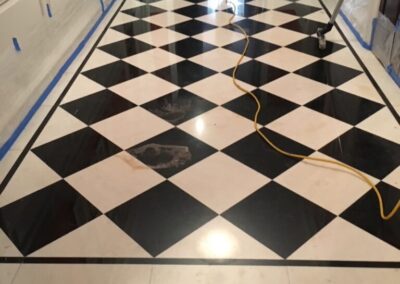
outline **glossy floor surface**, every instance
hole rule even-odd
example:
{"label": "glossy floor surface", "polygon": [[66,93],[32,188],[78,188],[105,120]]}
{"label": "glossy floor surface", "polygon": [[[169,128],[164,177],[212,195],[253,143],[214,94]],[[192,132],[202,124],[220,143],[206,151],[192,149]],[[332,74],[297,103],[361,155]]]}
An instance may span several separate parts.
{"label": "glossy floor surface", "polygon": [[[244,45],[242,33],[227,24],[233,11],[221,1],[169,0],[138,1],[128,0],[123,5],[96,48],[23,158],[2,183],[0,199],[0,262],[78,263],[193,264],[237,264],[238,268],[214,266],[231,275],[246,268],[239,265],[262,265],[273,283],[289,283],[291,273],[304,273],[304,279],[329,266],[353,267],[347,271],[357,284],[357,267],[400,268],[400,213],[388,222],[380,220],[376,197],[370,187],[353,175],[338,168],[286,158],[268,147],[254,131],[252,121],[256,106],[251,98],[234,87],[230,76]],[[326,50],[320,51],[314,33],[329,18],[318,1],[312,0],[241,0],[234,20],[251,35],[249,51],[237,74],[241,84],[256,94],[262,103],[259,125],[268,137],[285,150],[315,157],[329,157],[346,163],[368,175],[381,192],[388,211],[400,197],[400,128],[398,122],[336,29],[329,34]],[[190,270],[202,280],[194,283],[223,283],[215,275],[204,282],[201,266]],[[154,270],[166,270],[166,266],[148,268],[137,266],[144,280]],[[29,265],[15,279],[28,279],[35,268]],[[260,283],[251,278],[254,272],[242,273],[243,283]],[[159,272],[159,284],[173,271]],[[398,279],[398,270],[386,279]],[[301,265],[287,270],[287,265]]]}

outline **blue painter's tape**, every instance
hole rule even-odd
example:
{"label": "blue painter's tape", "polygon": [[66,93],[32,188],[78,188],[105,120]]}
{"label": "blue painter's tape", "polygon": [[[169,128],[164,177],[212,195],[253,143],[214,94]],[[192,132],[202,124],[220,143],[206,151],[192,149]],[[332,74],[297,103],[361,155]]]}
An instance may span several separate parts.
{"label": "blue painter's tape", "polygon": [[17,38],[15,37],[12,39],[14,47],[17,52],[20,52],[21,50],[21,48]]}
{"label": "blue painter's tape", "polygon": [[387,69],[388,72],[397,85],[400,87],[400,74],[397,74],[392,65],[390,65]]}
{"label": "blue painter's tape", "polygon": [[53,17],[50,4],[48,3],[46,4],[48,16],[51,18]]}
{"label": "blue painter's tape", "polygon": [[74,61],[83,49],[97,29],[111,8],[117,0],[112,0],[109,5],[98,19],[85,37],[63,65],[35,103],[23,119],[18,126],[4,144],[0,147],[0,161],[4,157],[18,138],[34,115],[51,92],[62,77],[66,71]]}
{"label": "blue painter's tape", "polygon": [[[365,41],[357,30],[353,25],[349,18],[341,11],[340,10],[340,14],[343,19],[357,39],[362,46],[367,49],[370,50],[372,49],[372,44]],[[373,25],[373,29],[372,33],[374,33],[375,27],[375,19],[372,24]],[[370,37],[372,42],[372,38],[374,37]],[[373,36],[373,34],[371,35]]]}
{"label": "blue painter's tape", "polygon": [[99,0],[100,2],[101,7],[103,14],[105,11],[105,6],[103,0]]}

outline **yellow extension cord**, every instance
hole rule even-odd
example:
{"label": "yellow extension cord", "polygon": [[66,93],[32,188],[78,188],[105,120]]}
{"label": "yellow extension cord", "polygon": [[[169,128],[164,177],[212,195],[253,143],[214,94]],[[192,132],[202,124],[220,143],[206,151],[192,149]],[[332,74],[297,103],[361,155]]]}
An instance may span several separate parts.
{"label": "yellow extension cord", "polygon": [[233,8],[233,15],[229,20],[229,24],[239,29],[245,38],[246,42],[245,47],[238,61],[237,62],[232,75],[233,83],[238,89],[244,92],[249,95],[253,98],[257,105],[257,109],[254,116],[254,127],[258,134],[275,150],[281,154],[289,157],[293,158],[316,161],[336,165],[346,169],[356,174],[372,188],[375,192],[378,200],[381,218],[386,221],[392,218],[400,209],[400,198],[397,202],[393,209],[386,215],[384,211],[384,205],[382,197],[378,189],[370,179],[366,175],[354,168],[344,163],[333,160],[326,159],[322,158],[312,157],[291,153],[283,150],[277,146],[264,134],[260,130],[257,125],[258,123],[258,117],[261,110],[261,104],[255,94],[254,94],[237,83],[236,76],[237,71],[247,52],[249,44],[249,36],[243,28],[236,24],[232,22],[236,15],[236,5],[229,1],[225,1],[230,3]]}

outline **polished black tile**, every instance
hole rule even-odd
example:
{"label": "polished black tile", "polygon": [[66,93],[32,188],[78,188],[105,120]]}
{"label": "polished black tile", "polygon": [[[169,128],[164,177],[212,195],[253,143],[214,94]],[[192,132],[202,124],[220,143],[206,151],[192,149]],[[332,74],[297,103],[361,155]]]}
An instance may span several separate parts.
{"label": "polished black tile", "polygon": [[344,45],[339,44],[328,41],[326,43],[326,47],[323,51],[319,47],[318,39],[313,37],[308,37],[306,38],[301,40],[287,46],[287,48],[290,48],[298,51],[304,53],[314,56],[322,58],[331,54],[345,47]]}
{"label": "polished black tile", "polygon": [[216,26],[202,22],[193,19],[188,21],[177,24],[169,27],[169,29],[173,30],[180,33],[185,34],[189,36],[193,36],[200,33],[216,28]]}
{"label": "polished black tile", "polygon": [[322,27],[326,24],[303,18],[301,18],[284,24],[280,27],[295,31],[310,35],[314,34],[318,31],[316,30],[320,27]]}
{"label": "polished black tile", "polygon": [[343,121],[350,124],[355,125],[362,121],[376,112],[384,106],[382,105],[363,98],[347,93],[337,89],[334,89],[326,94],[317,98],[306,105],[307,107],[328,115],[335,118]]}
{"label": "polished black tile", "polygon": [[125,10],[122,11],[122,12],[138,18],[144,18],[155,15],[165,12],[163,9],[149,5],[145,5]]}
{"label": "polished black tile", "polygon": [[269,10],[261,7],[259,7],[245,4],[241,4],[236,6],[236,10],[234,12],[232,8],[229,8],[223,11],[230,13],[234,13],[239,16],[246,17],[250,17],[267,11]]}
{"label": "polished black tile", "polygon": [[140,53],[151,49],[154,48],[153,46],[138,40],[132,38],[128,38],[117,42],[111,43],[100,47],[98,48],[108,53],[121,59]]}
{"label": "polished black tile", "polygon": [[291,3],[291,4],[275,9],[277,11],[282,12],[293,15],[303,17],[310,14],[315,12],[321,10],[321,8],[305,5],[297,3]]}
{"label": "polished black tile", "polygon": [[160,47],[161,48],[170,52],[178,55],[185,58],[189,58],[216,48],[216,46],[212,45],[196,39],[192,38],[187,38],[182,40]]}
{"label": "polished black tile", "polygon": [[[264,23],[249,19],[244,19],[234,23],[234,24],[239,26],[245,30],[248,35],[252,35],[269,29],[274,27],[265,23]],[[229,24],[223,27],[225,27],[225,28],[241,33],[240,29],[239,29],[233,25]]]}
{"label": "polished black tile", "polygon": [[163,0],[137,0],[140,2],[148,4],[158,2]]}
{"label": "polished black tile", "polygon": [[363,72],[353,69],[334,63],[323,60],[319,60],[309,65],[304,67],[301,69],[296,71],[295,73],[303,76],[320,82],[326,84],[336,87],[343,84],[348,81],[361,74]]}
{"label": "polished black tile", "polygon": [[181,14],[188,17],[193,18],[201,17],[201,16],[214,12],[214,10],[210,8],[204,6],[198,5],[192,5],[190,6],[189,6],[181,8],[174,10],[175,13]]}
{"label": "polished black tile", "polygon": [[62,180],[58,182],[5,206],[0,209],[0,227],[9,238],[16,246],[22,254],[26,256],[61,237],[85,224],[100,215],[102,214],[83,197],[64,181]]}
{"label": "polished black tile", "polygon": [[32,150],[33,152],[51,168],[61,176],[66,177],[72,174],[96,163],[121,151],[121,149],[90,128],[85,128],[42,145]]}
{"label": "polished black tile", "polygon": [[[293,166],[301,160],[287,157],[277,152],[273,149],[260,137],[258,133],[255,132],[222,150],[226,154],[270,178],[274,178]],[[268,129],[264,128],[261,131],[271,139],[271,141],[280,146],[285,150],[289,152],[300,154],[308,156],[313,152],[313,150],[290,139]]]}
{"label": "polished black tile", "polygon": [[136,105],[107,89],[101,91],[96,93],[67,103],[61,106],[65,110],[85,123],[89,125],[110,117],[132,108],[136,106]]}
{"label": "polished black tile", "polygon": [[[381,219],[376,193],[372,189],[362,197],[345,211],[341,215],[341,217],[352,223],[373,235],[390,244],[400,250],[400,214],[398,213],[391,219],[387,221]],[[381,181],[377,186],[383,199],[385,207],[385,214],[388,214],[393,209],[400,197],[400,190]]]}
{"label": "polished black tile", "polygon": [[160,184],[105,214],[126,233],[153,256],[156,256],[176,243],[215,217],[217,214],[173,184],[167,181]]}
{"label": "polished black tile", "polygon": [[[261,104],[262,108],[258,118],[258,123],[264,125],[265,125],[297,108],[299,106],[296,104],[259,89],[252,91],[257,97]],[[222,106],[249,119],[253,121],[254,119],[254,115],[257,109],[257,105],[253,98],[250,95],[246,94],[227,103]]]}
{"label": "polished black tile", "polygon": [[205,1],[203,0],[185,0],[185,1],[197,4]]}
{"label": "polished black tile", "polygon": [[[255,60],[250,61],[240,65],[237,71],[236,78],[257,87],[264,85],[289,73],[288,72],[266,64],[260,62]],[[232,76],[234,68],[222,72],[227,75]]]}
{"label": "polished black tile", "polygon": [[[274,44],[270,43],[257,39],[253,38],[249,38],[249,46],[246,55],[248,57],[255,58],[280,48],[279,46]],[[223,47],[229,50],[230,50],[239,54],[242,54],[245,47],[246,42],[243,40],[239,40],[241,41],[234,42]]]}
{"label": "polished black tile", "polygon": [[216,152],[214,148],[193,137],[180,129],[174,128],[135,146],[128,150],[129,153],[165,177],[170,177],[188,167],[194,164]]}
{"label": "polished black tile", "polygon": [[174,125],[178,125],[207,111],[217,106],[216,105],[194,94],[189,92],[184,89],[179,90],[162,97],[142,105],[142,107],[146,109],[161,118],[165,120]]}
{"label": "polished black tile", "polygon": [[198,64],[186,60],[178,63],[153,72],[157,76],[175,84],[181,87],[183,87],[215,74],[216,72],[210,69]]}
{"label": "polished black tile", "polygon": [[223,213],[222,216],[251,236],[281,256],[286,258],[316,234],[320,230],[336,217],[329,212],[315,204],[274,182],[271,182]]}
{"label": "polished black tile", "polygon": [[148,32],[156,30],[161,28],[161,27],[151,23],[142,20],[138,20],[136,21],[127,23],[112,27],[115,30],[121,32],[130,36],[135,36]]}
{"label": "polished black tile", "polygon": [[400,165],[400,145],[390,141],[356,128],[353,128],[324,147],[319,151],[356,168],[377,178],[382,179],[395,169]]}
{"label": "polished black tile", "polygon": [[116,62],[112,63],[87,71],[83,72],[82,74],[94,81],[106,87],[110,87],[137,77],[147,73],[140,69],[125,62],[121,61]]}

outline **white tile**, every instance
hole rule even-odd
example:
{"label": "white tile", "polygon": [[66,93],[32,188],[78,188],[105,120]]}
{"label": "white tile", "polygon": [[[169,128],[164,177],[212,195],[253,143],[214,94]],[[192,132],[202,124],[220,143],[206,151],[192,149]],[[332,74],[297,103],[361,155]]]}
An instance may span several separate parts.
{"label": "white tile", "polygon": [[22,152],[22,150],[11,150],[7,152],[7,153],[0,162],[0,180],[3,180],[6,175],[7,175],[9,171],[16,161],[21,154]]}
{"label": "white tile", "polygon": [[[214,25],[219,26],[223,26],[228,25],[230,20],[232,16],[232,14],[226,12],[220,11],[215,11],[217,12],[207,14],[203,16],[196,18],[196,20],[197,20]],[[232,20],[232,22],[236,22],[243,19],[245,18],[239,16],[235,16]]]}
{"label": "white tile", "polygon": [[[233,52],[223,48],[217,48],[210,51],[201,54],[194,57],[190,58],[190,60],[196,63],[207,67],[220,72],[227,70],[235,66],[238,61],[240,57],[240,54]],[[241,63],[245,63],[251,59],[246,56]]]}
{"label": "white tile", "polygon": [[139,40],[147,43],[154,46],[158,47],[178,41],[186,38],[189,37],[185,35],[165,28],[160,28],[162,29],[159,29],[135,36],[135,38]]}
{"label": "white tile", "polygon": [[108,212],[124,202],[140,194],[158,184],[165,179],[135,158],[126,152],[122,152],[70,176],[66,180],[71,185],[102,212]]}
{"label": "white tile", "polygon": [[400,276],[400,269],[372,268],[346,268],[324,267],[291,267],[288,268],[290,283],[303,284],[317,283],[336,284],[352,284],[357,283],[368,284],[391,283],[397,283]]}
{"label": "white tile", "polygon": [[[22,255],[16,247],[4,232],[0,229],[0,256],[3,257],[22,257]],[[2,279],[1,276],[1,271],[0,274],[0,280]],[[1,266],[3,264],[0,264],[0,268]],[[2,284],[3,282],[0,281]]]}
{"label": "white tile", "polygon": [[108,284],[112,283],[125,284],[149,284],[151,276],[151,266],[145,265],[124,265],[86,264],[82,265],[70,264],[23,264],[15,277],[13,284],[43,284],[47,283],[68,284],[76,283],[95,284]]}
{"label": "white tile", "polygon": [[71,87],[68,91],[62,102],[62,104],[81,98],[90,94],[92,94],[100,91],[105,89],[103,86],[91,80],[83,75],[79,75],[74,82]]}
{"label": "white tile", "polygon": [[221,217],[217,217],[208,223],[192,233],[162,253],[157,257],[164,258],[199,258],[242,259],[281,259],[281,257],[227,221]]}
{"label": "white tile", "polygon": [[57,257],[61,256],[66,257],[151,257],[148,253],[124,232],[104,215],[102,215],[68,234],[54,241],[30,255],[32,257]]}
{"label": "white tile", "polygon": [[325,57],[324,56],[324,60],[343,65],[344,66],[355,69],[361,71],[362,71],[362,69],[352,53],[348,48],[344,48],[336,52]]}
{"label": "white tile", "polygon": [[[311,201],[335,214],[340,214],[363,195],[370,190],[370,186],[358,176],[351,172],[335,165],[313,161],[302,161],[274,179],[280,184]],[[319,153],[311,155],[313,157],[323,158],[333,160],[333,159]],[[375,183],[380,182],[374,178],[369,178]]]}
{"label": "white tile", "polygon": [[289,259],[331,260],[358,261],[398,261],[400,258],[400,251],[396,248],[379,239],[365,231],[340,218],[336,218],[319,232],[304,244],[289,257]]}
{"label": "white tile", "polygon": [[[300,0],[298,1],[297,2],[297,3],[306,5],[315,7],[320,8],[322,8],[321,6],[321,2],[320,4],[319,0]],[[326,12],[322,9],[320,10],[323,11],[324,13]]]}
{"label": "white tile", "polygon": [[131,101],[134,103],[139,105],[155,99],[172,92],[177,90],[179,87],[173,84],[154,75],[150,74],[144,75],[111,87],[110,90]]}
{"label": "white tile", "polygon": [[234,32],[224,28],[218,28],[199,34],[195,35],[194,38],[220,47],[240,40],[244,39],[243,35],[239,34],[241,33]]}
{"label": "white tile", "polygon": [[400,125],[396,120],[391,112],[385,107],[380,110],[363,121],[356,127],[378,136],[382,137],[395,143],[400,144]]}
{"label": "white tile", "polygon": [[171,12],[167,13],[163,13],[152,16],[142,19],[146,21],[162,27],[167,27],[186,21],[190,20],[191,18],[185,16],[177,13]]}
{"label": "white tile", "polygon": [[259,33],[253,35],[253,37],[258,39],[272,43],[283,46],[285,46],[305,38],[308,36],[304,34],[279,27],[275,27]]}
{"label": "white tile", "polygon": [[[231,7],[232,6],[228,4],[227,1],[215,0],[209,0],[202,2],[201,2],[197,4],[203,6],[208,7],[214,10],[225,10]],[[237,0],[233,0],[233,2],[237,4]]]}
{"label": "white tile", "polygon": [[127,0],[124,4],[121,10],[121,11],[125,11],[123,10],[139,7],[143,5],[144,5],[146,4],[139,1],[133,0]]}
{"label": "white tile", "polygon": [[127,35],[112,29],[109,29],[103,36],[98,46],[102,46],[108,44],[126,39],[130,37],[130,36]]}
{"label": "white tile", "polygon": [[[221,105],[238,97],[244,94],[243,92],[237,89],[233,84],[231,77],[223,74],[216,74],[212,76],[185,87],[189,91],[198,95],[208,100],[217,104]],[[238,81],[242,86],[250,90],[256,89],[254,87],[245,83]]]}
{"label": "white tile", "polygon": [[266,0],[268,1],[262,0],[256,0],[246,3],[255,6],[261,7],[269,9],[276,9],[283,6],[290,4],[292,3],[290,1],[282,0]]}
{"label": "white tile", "polygon": [[147,111],[139,107],[126,111],[94,124],[91,127],[111,141],[123,149],[127,149],[154,136],[163,132],[173,127],[172,125]]}
{"label": "white tile", "polygon": [[242,284],[246,283],[257,284],[275,283],[284,284],[289,284],[288,276],[286,267],[240,266],[184,266],[170,265],[168,266],[154,266],[152,276],[151,284],[212,284],[216,283],[221,284]]}
{"label": "white tile", "polygon": [[158,48],[155,48],[129,57],[124,59],[124,61],[132,65],[139,67],[139,68],[148,72],[152,72],[174,64],[184,60],[185,59],[174,54]]}
{"label": "white tile", "polygon": [[218,213],[222,213],[267,183],[269,179],[239,162],[222,153],[218,152],[187,169],[170,178],[171,181],[200,201]]}
{"label": "white tile", "polygon": [[387,176],[385,177],[383,181],[395,187],[400,189],[400,166],[399,166]]}
{"label": "white tile", "polygon": [[174,10],[188,6],[193,5],[193,3],[187,1],[181,0],[176,0],[172,1],[168,0],[163,0],[157,2],[151,3],[151,5],[168,11]]}
{"label": "white tile", "polygon": [[267,125],[267,127],[283,135],[301,143],[313,149],[319,149],[337,137],[341,135],[351,128],[352,126],[328,116],[306,108],[305,107],[301,107],[278,119]]}
{"label": "white tile", "polygon": [[132,16],[124,13],[118,13],[114,20],[113,21],[111,25],[112,27],[120,25],[131,22],[138,20],[138,18]]}
{"label": "white tile", "polygon": [[119,60],[120,59],[116,57],[99,49],[95,49],[95,50],[92,54],[87,62],[81,71],[85,71],[99,67]]}
{"label": "white tile", "polygon": [[180,128],[193,136],[203,141],[217,149],[222,149],[244,137],[254,131],[253,122],[239,115],[221,107],[217,107],[210,111],[203,114],[180,125],[179,128]]}
{"label": "white tile", "polygon": [[326,24],[327,23],[328,23],[330,18],[326,13],[324,10],[320,10],[313,13],[307,15],[302,18],[304,18],[315,21]]}
{"label": "white tile", "polygon": [[295,71],[312,63],[320,59],[319,58],[300,52],[290,49],[284,47],[268,53],[264,55],[257,58],[257,60],[262,62],[290,72]]}
{"label": "white tile", "polygon": [[10,284],[14,283],[13,281],[21,265],[19,264],[9,264],[3,263],[5,264],[0,264],[0,282],[3,284]]}
{"label": "white tile", "polygon": [[31,152],[29,152],[10,181],[5,189],[0,196],[0,208],[6,205],[41,189],[49,185],[54,183],[60,179],[60,178],[56,173],[34,154]]}
{"label": "white tile", "polygon": [[368,78],[365,74],[360,74],[360,75],[356,77],[337,87],[339,89],[350,93],[359,96],[379,103],[384,104],[382,99]]}
{"label": "white tile", "polygon": [[332,87],[307,78],[296,74],[288,74],[261,87],[261,89],[283,98],[301,105],[305,104],[318,97],[332,90]]}
{"label": "white tile", "polygon": [[57,109],[51,117],[47,123],[45,127],[36,140],[33,147],[36,147],[48,142],[52,141],[66,135],[86,127],[86,124],[82,122],[61,108],[57,108]]}
{"label": "white tile", "polygon": [[[298,19],[300,17],[277,11],[271,10],[266,12],[258,14],[254,16],[250,17],[250,19],[266,23],[272,25],[279,26],[294,20]],[[267,3],[270,1],[264,1]]]}

